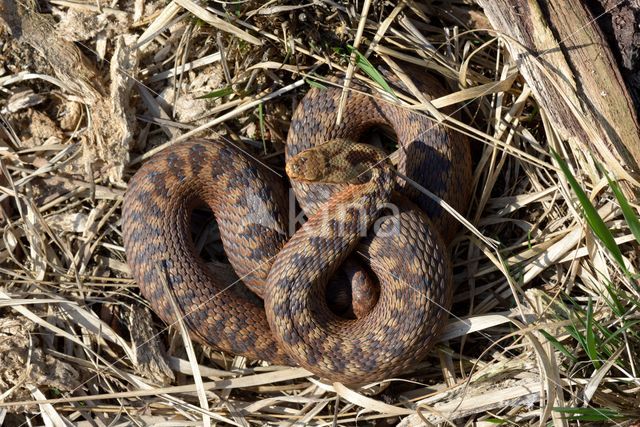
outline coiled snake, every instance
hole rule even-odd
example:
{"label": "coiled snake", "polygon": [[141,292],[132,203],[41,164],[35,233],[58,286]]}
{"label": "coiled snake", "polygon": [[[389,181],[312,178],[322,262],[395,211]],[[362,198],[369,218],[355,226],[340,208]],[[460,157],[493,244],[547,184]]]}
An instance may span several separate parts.
{"label": "coiled snake", "polygon": [[[128,262],[144,296],[163,320],[170,323],[181,315],[194,337],[216,348],[253,359],[303,366],[324,379],[360,384],[400,374],[425,355],[446,318],[451,296],[451,271],[445,244],[454,234],[456,225],[438,205],[400,179],[392,179],[391,166],[378,150],[361,144],[349,145],[344,140],[359,141],[371,127],[389,127],[395,132],[401,152],[397,169],[441,197],[458,210],[464,210],[470,193],[471,161],[466,139],[420,114],[406,109],[355,83],[346,103],[342,125],[335,125],[335,115],[341,90],[333,87],[310,89],[294,112],[287,140],[287,169],[298,201],[310,219],[289,240],[287,204],[284,187],[278,178],[248,154],[221,140],[195,140],[173,146],[152,157],[132,178],[123,205],[123,235]],[[353,320],[338,316],[326,305],[325,285],[348,255],[354,251],[375,274],[381,292],[370,312]],[[199,258],[190,234],[191,211],[203,202],[213,210],[228,260],[245,285],[264,300],[224,281]],[[443,95],[439,84],[425,76],[419,87],[431,98]],[[179,314],[174,311],[170,297],[177,302]]]}

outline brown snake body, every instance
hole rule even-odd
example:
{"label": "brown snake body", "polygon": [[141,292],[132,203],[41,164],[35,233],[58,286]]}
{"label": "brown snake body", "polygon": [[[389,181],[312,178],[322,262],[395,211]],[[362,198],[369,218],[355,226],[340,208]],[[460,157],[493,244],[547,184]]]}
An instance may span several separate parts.
{"label": "brown snake body", "polygon": [[[145,298],[164,321],[173,323],[179,314],[196,338],[222,350],[276,363],[299,364],[326,379],[351,383],[374,381],[403,372],[424,355],[436,337],[450,307],[451,275],[446,247],[440,234],[449,240],[455,231],[455,224],[433,203],[400,181],[394,186],[429,214],[435,227],[422,211],[402,196],[392,196],[393,181],[388,163],[381,158],[367,164],[364,176],[349,174],[344,182],[324,178],[324,184],[291,179],[297,198],[310,219],[288,242],[284,189],[277,179],[248,155],[222,141],[197,141],[180,144],[153,156],[132,178],[123,204],[123,233],[128,262]],[[397,170],[420,183],[461,211],[469,199],[471,160],[466,140],[423,116],[362,93],[352,93],[348,98],[344,123],[336,127],[335,116],[340,89],[310,89],[293,116],[287,143],[287,162],[300,163],[301,153],[330,140],[346,138],[358,141],[371,126],[388,126],[395,132],[402,152]],[[335,315],[327,306],[324,294],[327,281],[349,254],[355,250],[376,275],[380,286],[380,297],[371,312],[354,320]],[[265,300],[264,304],[226,283],[221,283],[198,256],[188,230],[192,208],[203,202],[210,206],[216,218],[227,257],[240,278],[254,292]],[[379,233],[368,232],[363,240],[359,235],[363,222],[369,230],[390,198],[399,210],[378,223]],[[352,168],[365,157],[356,149],[341,159],[340,155],[328,156],[326,162]],[[422,89],[431,96],[442,95],[441,88],[428,79]],[[179,313],[173,311],[170,297],[178,303]],[[324,152],[329,145],[317,149],[321,159]]]}

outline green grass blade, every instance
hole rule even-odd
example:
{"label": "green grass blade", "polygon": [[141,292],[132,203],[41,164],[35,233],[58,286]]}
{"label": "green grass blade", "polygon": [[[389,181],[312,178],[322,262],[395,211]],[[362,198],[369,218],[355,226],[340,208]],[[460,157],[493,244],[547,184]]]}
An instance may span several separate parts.
{"label": "green grass blade", "polygon": [[306,77],[308,78],[305,78],[305,82],[310,86],[315,88],[323,90],[327,88],[328,87],[318,81],[315,80],[310,77]]}
{"label": "green grass blade", "polygon": [[584,421],[611,421],[614,419],[624,418],[625,417],[614,410],[606,408],[582,408],[560,407],[554,407],[553,410],[558,413],[567,414],[566,419],[577,421],[577,420]]}
{"label": "green grass blade", "polygon": [[611,299],[604,299],[616,316],[621,317],[624,315],[625,311],[624,305],[622,303],[616,289],[612,283],[608,282],[604,285]]}
{"label": "green grass blade", "polygon": [[593,315],[593,303],[591,298],[589,297],[587,306],[586,319],[586,327],[585,331],[586,335],[586,344],[585,349],[591,362],[596,368],[600,368],[600,358],[597,350],[596,343],[596,339]]}
{"label": "green grass blade", "polygon": [[630,205],[627,199],[622,192],[618,183],[618,182],[611,180],[605,171],[605,175],[622,211],[624,217],[628,225],[630,230],[635,237],[636,241],[640,244],[640,221],[638,218],[638,216]]}
{"label": "green grass blade", "polygon": [[[637,336],[637,331],[640,330],[637,325],[640,325],[640,320],[628,321],[630,322],[625,321],[624,325],[617,329],[606,338],[602,343],[603,346],[609,346],[610,343],[613,347],[621,345],[621,340],[617,338],[622,334],[627,333],[631,336]],[[606,352],[609,354],[611,352]]]}
{"label": "green grass blade", "polygon": [[368,59],[352,46],[348,45],[347,48],[349,51],[349,53],[355,53],[356,65],[366,74],[386,91],[390,94],[395,97],[394,92],[384,78],[375,68],[368,60]]}
{"label": "green grass blade", "polygon": [[563,354],[569,359],[575,363],[579,359],[575,357],[571,351],[570,351],[561,343],[554,337],[550,334],[544,330],[540,330],[540,332],[553,346],[555,348]]}
{"label": "green grass blade", "polygon": [[216,90],[206,94],[200,97],[197,97],[197,99],[214,99],[223,97],[229,95],[233,93],[233,90],[231,86],[227,86]]}
{"label": "green grass blade", "polygon": [[578,198],[578,200],[582,207],[586,221],[594,233],[602,242],[625,273],[629,275],[624,263],[622,254],[613,237],[610,231],[585,193],[580,186],[570,170],[566,162],[551,148],[551,153],[559,165],[574,192]]}
{"label": "green grass blade", "polygon": [[483,418],[483,422],[490,423],[498,425],[509,424],[509,421],[507,420],[502,419],[498,418]]}
{"label": "green grass blade", "polygon": [[260,103],[258,106],[259,122],[261,138],[263,145],[264,153],[266,156],[267,152],[267,150],[265,138],[266,129],[265,131],[264,112],[263,103]]}
{"label": "green grass blade", "polygon": [[586,348],[586,338],[581,334],[579,330],[575,325],[573,325],[566,327],[566,329],[567,333],[575,339],[582,348]]}

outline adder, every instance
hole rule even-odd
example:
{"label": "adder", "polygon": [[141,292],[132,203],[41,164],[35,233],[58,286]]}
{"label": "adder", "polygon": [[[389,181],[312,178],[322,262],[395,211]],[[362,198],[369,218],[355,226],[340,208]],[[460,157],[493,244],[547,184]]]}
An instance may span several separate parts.
{"label": "adder", "polygon": [[[393,174],[392,166],[380,149],[365,145],[369,129],[387,127],[395,133],[400,151],[397,170],[435,193],[459,211],[465,209],[471,190],[471,156],[465,137],[359,83],[352,83],[341,125],[336,124],[335,116],[341,93],[340,87],[311,88],[300,102],[292,118],[286,145],[287,172],[297,198],[309,219],[292,237],[288,236],[288,214],[284,183],[250,154],[222,140],[193,140],[170,147],[149,159],[132,178],[123,205],[123,235],[128,263],[141,291],[159,317],[169,324],[182,316],[194,339],[227,352],[279,364],[300,365],[326,380],[360,384],[401,374],[426,355],[441,329],[451,303],[451,268],[446,244],[456,232],[457,224],[436,203]],[[355,253],[376,276],[381,294],[369,312],[355,319],[334,314],[326,302],[326,284],[348,256]],[[250,292],[209,268],[197,253],[189,228],[192,210],[205,203],[214,213],[227,259]],[[444,95],[442,85],[426,76],[417,85],[430,98]],[[174,311],[171,299],[177,302],[178,312]]]}

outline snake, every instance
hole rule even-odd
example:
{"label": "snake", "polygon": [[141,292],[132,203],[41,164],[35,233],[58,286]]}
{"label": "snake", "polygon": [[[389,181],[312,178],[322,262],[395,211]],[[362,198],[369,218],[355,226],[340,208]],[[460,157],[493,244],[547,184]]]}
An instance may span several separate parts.
{"label": "snake", "polygon": [[[285,148],[286,170],[297,202],[309,219],[297,230],[291,230],[291,209],[285,181],[250,152],[222,139],[191,139],[161,151],[144,163],[130,180],[122,207],[122,232],[127,261],[134,279],[155,313],[167,324],[183,321],[193,339],[221,351],[278,364],[303,367],[324,380],[358,384],[381,380],[408,371],[429,353],[448,315],[452,298],[452,268],[447,246],[459,226],[437,201],[415,188],[418,183],[459,211],[466,209],[471,192],[471,153],[466,137],[400,102],[396,96],[406,89],[400,82],[393,85],[393,96],[353,80],[345,103],[343,119],[338,125],[336,115],[342,94],[341,78],[331,77],[332,85],[310,88],[298,104],[291,119]],[[380,293],[369,312],[352,319],[336,314],[327,303],[327,284],[344,262],[355,257],[374,277]],[[226,257],[236,276],[214,268],[201,258],[192,237],[190,225],[193,209],[206,204],[214,214]],[[382,148],[370,146],[371,130],[387,129],[397,140],[397,161],[391,165]],[[424,74],[415,84],[428,99],[445,95],[445,88],[434,78]]]}

